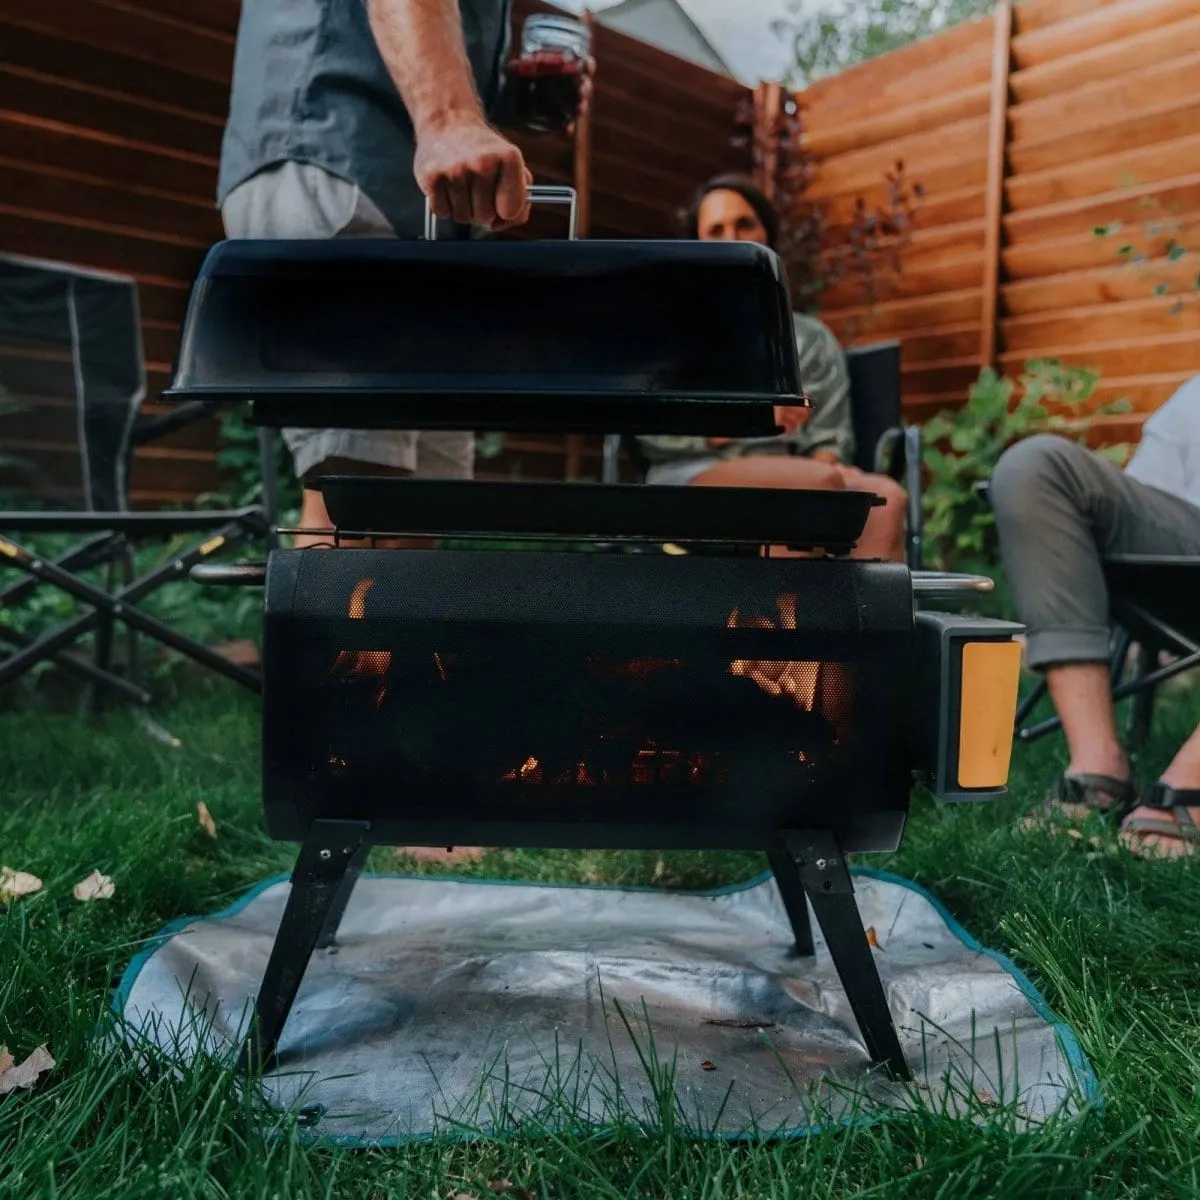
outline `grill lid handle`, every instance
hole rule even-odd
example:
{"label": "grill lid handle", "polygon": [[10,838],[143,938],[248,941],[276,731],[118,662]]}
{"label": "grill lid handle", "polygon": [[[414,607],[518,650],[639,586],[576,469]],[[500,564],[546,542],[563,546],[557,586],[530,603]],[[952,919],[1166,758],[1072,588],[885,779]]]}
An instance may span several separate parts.
{"label": "grill lid handle", "polygon": [[[568,240],[577,240],[577,193],[573,187],[554,185],[530,185],[527,194],[531,203],[561,204],[569,204],[568,223]],[[437,221],[433,214],[429,198],[425,197],[424,238],[433,241],[437,240]]]}
{"label": "grill lid handle", "polygon": [[215,586],[264,586],[266,578],[266,564],[261,562],[234,562],[232,563],[200,563],[193,566],[189,572],[190,579],[195,582]]}

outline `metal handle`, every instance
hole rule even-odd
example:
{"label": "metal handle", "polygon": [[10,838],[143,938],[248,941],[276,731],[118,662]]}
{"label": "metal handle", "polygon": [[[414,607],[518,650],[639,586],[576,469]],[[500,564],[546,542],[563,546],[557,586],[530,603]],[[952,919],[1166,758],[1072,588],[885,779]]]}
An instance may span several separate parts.
{"label": "metal handle", "polygon": [[234,562],[232,563],[199,563],[190,568],[189,576],[192,581],[208,585],[225,586],[261,586],[265,584],[266,564],[259,562]]}
{"label": "metal handle", "polygon": [[[577,240],[577,193],[573,187],[554,185],[531,185],[528,190],[527,195],[531,203],[562,204],[569,204],[568,225],[568,240]],[[433,213],[429,198],[425,198],[425,240],[437,241],[437,220]]]}
{"label": "metal handle", "polygon": [[927,571],[915,571],[911,573],[914,597],[925,598],[939,596],[959,596],[975,594],[990,594],[994,589],[994,582],[990,577],[957,573],[947,573]]}

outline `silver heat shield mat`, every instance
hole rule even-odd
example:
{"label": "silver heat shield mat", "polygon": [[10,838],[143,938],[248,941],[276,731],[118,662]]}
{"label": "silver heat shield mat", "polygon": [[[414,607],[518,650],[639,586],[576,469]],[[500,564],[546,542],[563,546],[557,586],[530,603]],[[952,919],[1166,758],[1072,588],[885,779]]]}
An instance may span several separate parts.
{"label": "silver heat shield mat", "polygon": [[[498,1132],[521,1121],[553,1126],[673,1123],[700,1136],[796,1136],[820,1127],[914,1107],[980,1120],[1002,1116],[1034,1123],[1096,1099],[1096,1082],[1073,1036],[1011,962],[977,944],[928,893],[896,876],[855,872],[857,902],[916,1083],[898,1086],[872,1070],[820,933],[814,958],[798,958],[774,882],[768,876],[713,892],[520,884],[367,874],[356,887],[335,948],[315,953],[282,1038],[277,1067],[262,1079],[266,1100],[279,1109],[300,1109],[315,1138],[383,1145],[431,1133]],[[247,1021],[289,890],[287,880],[271,880],[218,915],[175,922],[129,965],[116,997],[126,1038],[154,1044],[177,1062],[201,1053],[229,1056]]]}

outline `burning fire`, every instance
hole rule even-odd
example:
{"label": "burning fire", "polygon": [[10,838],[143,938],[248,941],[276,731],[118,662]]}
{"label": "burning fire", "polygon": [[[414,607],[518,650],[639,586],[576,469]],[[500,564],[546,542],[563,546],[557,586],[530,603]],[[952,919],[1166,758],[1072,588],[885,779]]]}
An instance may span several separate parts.
{"label": "burning fire", "polygon": [[[330,678],[342,680],[376,679],[380,681],[372,702],[375,710],[381,706],[387,694],[387,687],[384,681],[392,663],[392,652],[384,650],[345,651],[339,653],[330,671]],[[350,620],[361,620],[365,618],[366,597],[375,585],[375,580],[368,578],[358,580],[351,591],[347,615]]]}
{"label": "burning fire", "polygon": [[[816,703],[817,689],[823,664],[819,662],[735,660],[731,665],[731,674],[748,677],[771,696],[791,695],[800,707],[812,712]],[[727,620],[727,627],[733,629],[774,629],[793,630],[797,628],[796,618],[797,598],[795,594],[782,594],[777,599],[779,626],[768,617],[750,617],[743,620],[736,605]]]}

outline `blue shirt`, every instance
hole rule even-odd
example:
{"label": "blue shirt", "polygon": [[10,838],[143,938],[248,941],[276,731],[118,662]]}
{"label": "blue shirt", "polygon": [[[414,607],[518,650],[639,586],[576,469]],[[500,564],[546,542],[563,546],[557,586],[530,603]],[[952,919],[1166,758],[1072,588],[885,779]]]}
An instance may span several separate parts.
{"label": "blue shirt", "polygon": [[[243,0],[235,55],[230,110],[223,141],[217,195],[219,206],[234,188],[259,171],[287,160],[310,163],[359,186],[402,235],[416,236],[421,231],[424,202],[413,176],[414,135],[411,120],[380,54],[368,22],[366,0]],[[467,51],[482,102],[489,110],[498,98],[508,41],[511,0],[459,0]]]}

